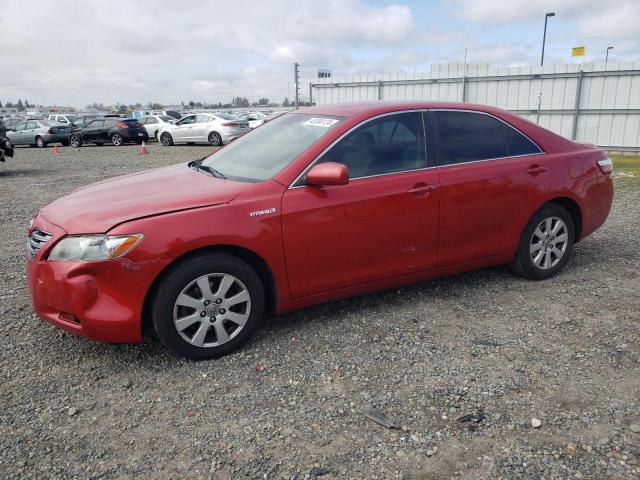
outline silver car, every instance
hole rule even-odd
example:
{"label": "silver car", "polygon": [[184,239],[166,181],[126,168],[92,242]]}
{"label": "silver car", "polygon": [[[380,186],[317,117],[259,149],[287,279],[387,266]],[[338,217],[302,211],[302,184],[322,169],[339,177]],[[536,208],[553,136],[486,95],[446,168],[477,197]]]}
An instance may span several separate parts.
{"label": "silver car", "polygon": [[236,117],[222,113],[211,114],[207,113],[199,113],[186,116],[181,119],[174,124],[168,124],[160,127],[157,132],[157,137],[163,146],[169,146],[179,143],[207,143],[214,146],[220,146],[250,131],[248,122],[241,120]]}
{"label": "silver car", "polygon": [[7,131],[6,136],[12,145],[24,145],[35,146],[42,149],[51,143],[60,143],[65,146],[69,146],[69,137],[73,127],[42,119],[29,119],[18,124],[11,130]]}

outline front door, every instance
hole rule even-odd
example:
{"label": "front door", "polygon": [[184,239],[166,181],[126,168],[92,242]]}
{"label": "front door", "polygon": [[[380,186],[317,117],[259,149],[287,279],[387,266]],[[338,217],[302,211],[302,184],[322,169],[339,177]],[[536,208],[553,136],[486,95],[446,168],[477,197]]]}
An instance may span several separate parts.
{"label": "front door", "polygon": [[437,262],[438,182],[436,169],[427,168],[423,123],[419,111],[381,116],[364,124],[347,135],[320,158],[318,162],[340,162],[350,168],[350,181],[347,185],[318,187],[306,185],[303,178],[283,194],[282,207],[284,245],[290,289],[293,297],[297,298],[397,276],[434,267]]}

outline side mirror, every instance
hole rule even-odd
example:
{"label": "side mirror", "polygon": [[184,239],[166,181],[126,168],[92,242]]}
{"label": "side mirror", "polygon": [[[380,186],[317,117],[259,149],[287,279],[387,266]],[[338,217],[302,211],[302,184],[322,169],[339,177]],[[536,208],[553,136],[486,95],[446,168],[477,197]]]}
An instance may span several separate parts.
{"label": "side mirror", "polygon": [[349,181],[349,168],[343,164],[332,162],[316,164],[306,175],[306,184],[319,186],[328,185],[346,185]]}

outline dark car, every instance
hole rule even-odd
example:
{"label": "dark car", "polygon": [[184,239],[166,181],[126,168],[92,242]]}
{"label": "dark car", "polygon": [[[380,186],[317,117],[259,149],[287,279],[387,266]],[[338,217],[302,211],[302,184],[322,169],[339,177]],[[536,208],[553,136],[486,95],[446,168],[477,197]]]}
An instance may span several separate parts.
{"label": "dark car", "polygon": [[148,135],[144,127],[135,119],[126,119],[109,117],[94,119],[80,128],[75,128],[70,137],[70,142],[72,146],[79,147],[86,143],[93,143],[99,145],[109,142],[116,146],[120,146],[128,142],[133,142],[142,143],[142,141],[148,141]]}
{"label": "dark car", "polygon": [[72,126],[75,127],[80,128],[87,124],[92,120],[96,119],[101,118],[101,115],[81,115],[76,119],[72,121]]}
{"label": "dark car", "polygon": [[10,142],[5,137],[6,132],[6,128],[4,122],[4,120],[0,119],[0,160],[1,162],[5,161],[5,156],[12,157],[13,155],[13,148]]}

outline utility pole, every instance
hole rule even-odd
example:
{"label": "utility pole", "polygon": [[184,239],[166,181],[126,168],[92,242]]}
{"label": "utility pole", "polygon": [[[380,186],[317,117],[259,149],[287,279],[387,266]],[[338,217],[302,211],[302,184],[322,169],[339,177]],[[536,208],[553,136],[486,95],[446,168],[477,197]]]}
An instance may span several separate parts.
{"label": "utility pole", "polygon": [[543,66],[544,60],[544,53],[546,40],[547,22],[549,17],[551,17],[555,16],[555,12],[549,12],[545,14],[545,20],[543,37],[542,48],[541,61],[540,65]]}
{"label": "utility pole", "polygon": [[295,109],[298,109],[299,101],[299,65],[296,61],[296,63],[294,63],[294,83]]}
{"label": "utility pole", "polygon": [[615,47],[611,46],[608,46],[606,50],[605,65],[608,61],[609,51],[613,49]]}

